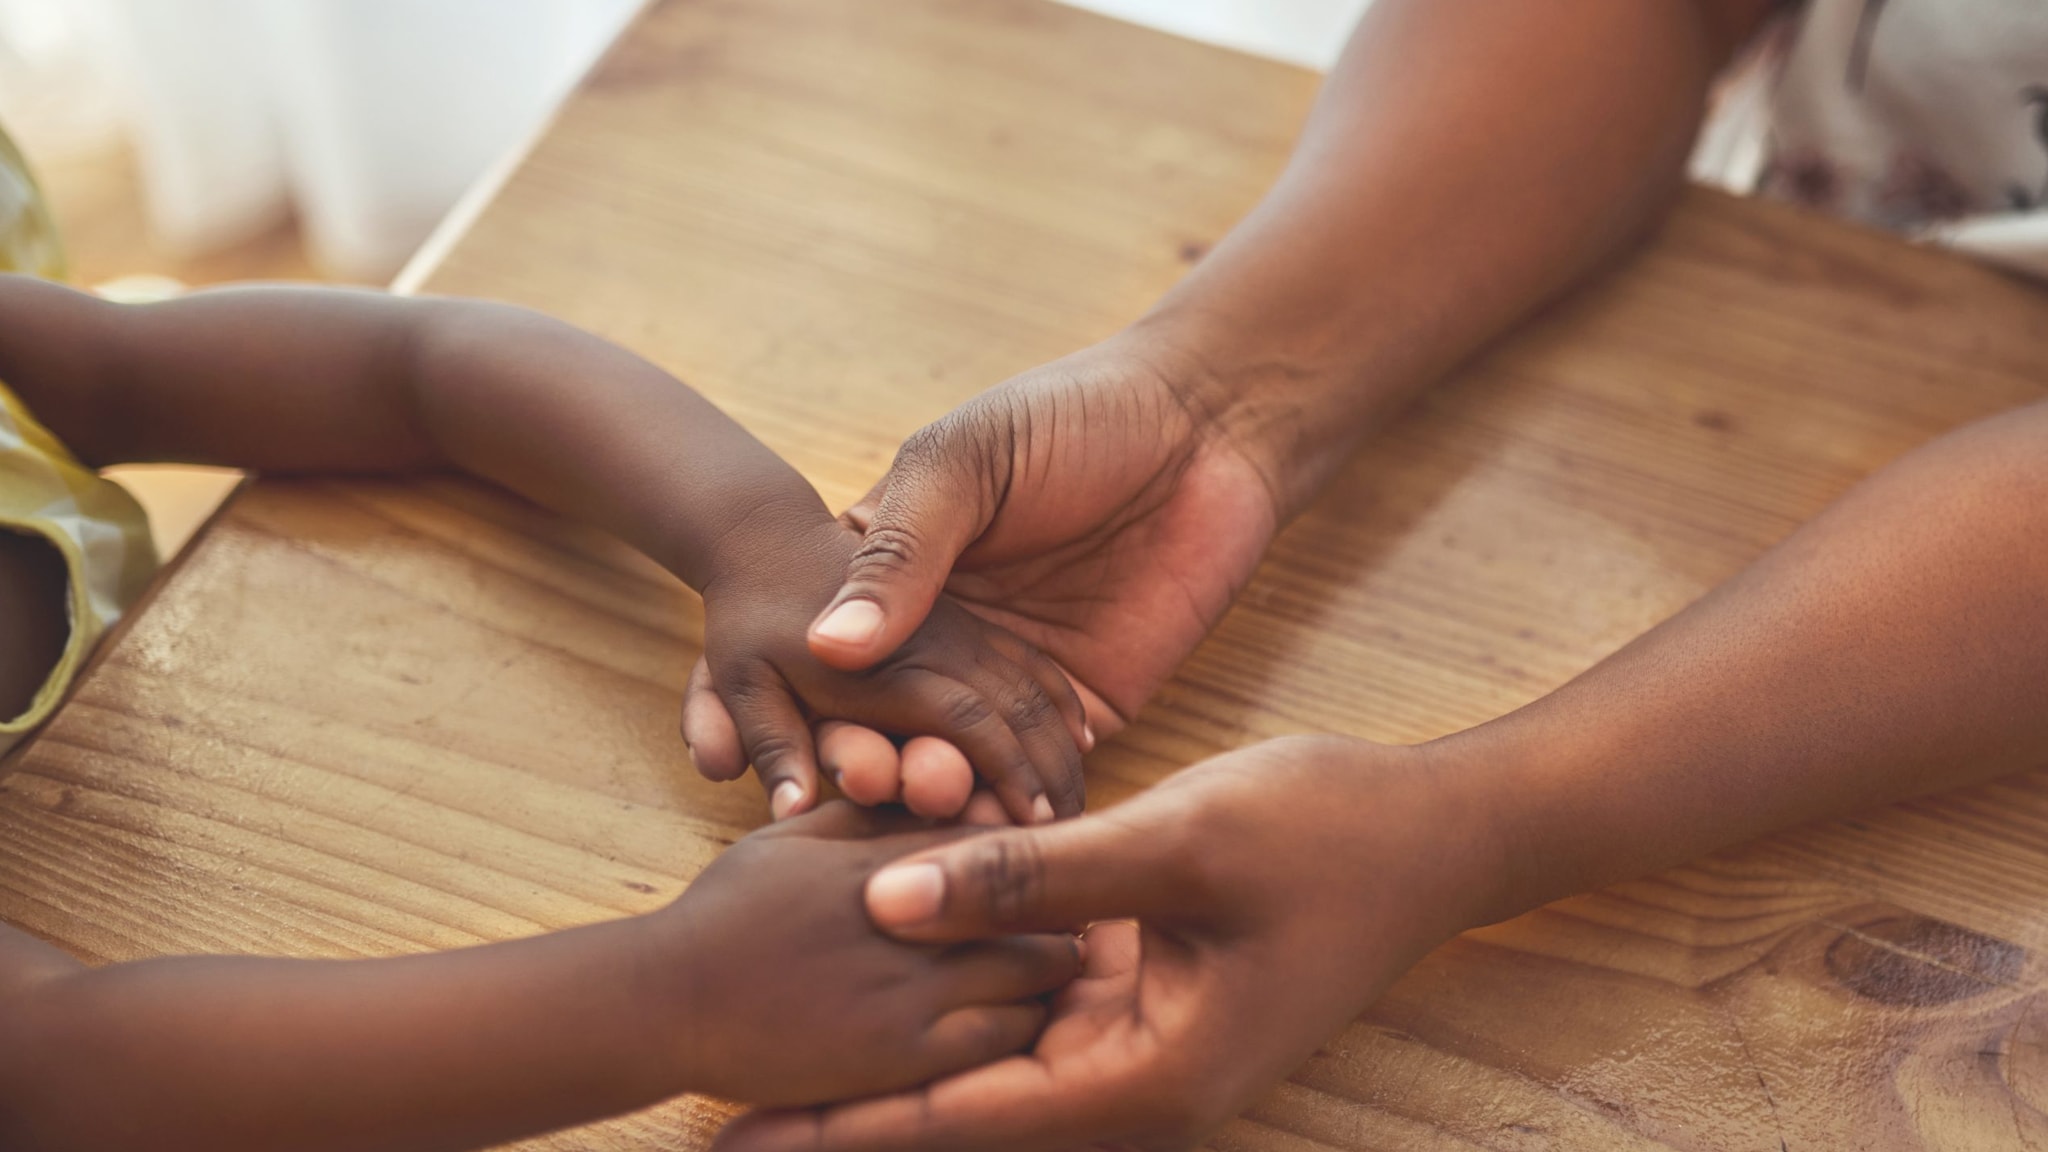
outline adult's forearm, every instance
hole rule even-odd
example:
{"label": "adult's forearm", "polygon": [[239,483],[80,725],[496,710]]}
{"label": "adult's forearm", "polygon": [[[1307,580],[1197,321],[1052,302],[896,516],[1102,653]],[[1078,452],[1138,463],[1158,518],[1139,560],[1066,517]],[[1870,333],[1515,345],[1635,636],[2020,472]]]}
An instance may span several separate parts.
{"label": "adult's forearm", "polygon": [[1510,716],[1429,747],[1472,775],[1472,786],[1498,816],[1513,863],[1494,912],[1508,915],[1559,896],[1667,866],[1793,824],[2048,764],[2048,404],[2038,404],[1948,435],[1871,478],[1740,575],[1550,696]]}
{"label": "adult's forearm", "polygon": [[475,1148],[644,1105],[684,1089],[675,1041],[651,1022],[673,1016],[659,989],[680,982],[673,973],[654,974],[649,922],[635,919],[465,951],[391,960],[309,961],[194,957],[46,973],[15,988],[4,1006],[10,1017],[0,1028],[0,1145],[26,1149],[339,1149],[434,1150]]}
{"label": "adult's forearm", "polygon": [[1709,83],[1766,6],[1749,0],[1560,0],[1535,5],[1483,0],[1380,0],[1364,18],[1322,92],[1291,163],[1267,197],[1133,331],[1164,349],[1190,355],[1205,381],[1200,401],[1269,461],[1291,461],[1281,479],[1286,513],[1305,503],[1358,437],[1470,353],[1615,254],[1659,215],[1678,186]]}

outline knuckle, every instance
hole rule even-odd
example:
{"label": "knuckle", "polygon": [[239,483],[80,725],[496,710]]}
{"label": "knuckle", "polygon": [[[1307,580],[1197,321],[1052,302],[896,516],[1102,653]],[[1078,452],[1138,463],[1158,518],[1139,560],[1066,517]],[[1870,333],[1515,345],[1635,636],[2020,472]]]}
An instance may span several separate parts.
{"label": "knuckle", "polygon": [[937,465],[950,455],[949,449],[954,438],[955,417],[950,415],[919,428],[903,441],[896,454],[891,471],[891,475],[906,474],[915,477],[927,476],[936,470]]}
{"label": "knuckle", "polygon": [[994,719],[995,715],[987,701],[979,695],[965,690],[949,692],[940,704],[940,720],[944,727],[950,732],[965,732],[983,727]]}
{"label": "knuckle", "polygon": [[1029,835],[997,835],[985,838],[971,863],[975,887],[982,892],[990,919],[999,924],[1012,923],[1030,914],[1041,903],[1045,889],[1045,868],[1042,852]]}
{"label": "knuckle", "polygon": [[868,573],[900,570],[912,565],[921,547],[914,533],[900,526],[882,524],[870,527],[849,563],[849,571],[856,576]]}
{"label": "knuckle", "polygon": [[1006,715],[1013,727],[1021,731],[1033,730],[1044,726],[1062,723],[1060,716],[1045,693],[1033,683],[1010,693],[1004,705]]}

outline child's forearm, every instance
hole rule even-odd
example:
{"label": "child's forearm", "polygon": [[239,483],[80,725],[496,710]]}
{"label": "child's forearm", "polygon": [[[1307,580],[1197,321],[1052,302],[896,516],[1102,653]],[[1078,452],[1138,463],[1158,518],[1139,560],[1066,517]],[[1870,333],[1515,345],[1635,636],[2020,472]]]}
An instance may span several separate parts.
{"label": "child's forearm", "polygon": [[680,1066],[687,1012],[673,1003],[687,956],[651,940],[659,920],[639,918],[457,952],[388,960],[304,961],[206,957],[153,960],[89,970],[0,928],[0,958],[9,968],[0,985],[0,1147],[42,1150],[141,1148],[235,1152],[246,1149],[448,1150],[478,1148],[639,1107],[685,1090],[692,1075]]}
{"label": "child's forearm", "polygon": [[1749,569],[1554,694],[1508,717],[1429,747],[1459,772],[1476,772],[1504,830],[1512,864],[1495,912],[1506,916],[1556,897],[1662,867],[1792,824],[2048,764],[2048,404],[2038,404],[1946,436],[1872,477]]}
{"label": "child's forearm", "polygon": [[527,310],[475,301],[397,298],[370,292],[268,286],[214,290],[152,305],[114,305],[24,277],[0,277],[0,376],[80,455],[93,465],[148,460],[212,463],[272,472],[398,472],[460,467],[563,513],[601,524],[701,588],[717,572],[721,540],[749,518],[764,528],[830,520],[826,509],[802,478],[724,414],[659,368],[603,340]]}
{"label": "child's forearm", "polygon": [[831,513],[801,475],[709,402],[645,360],[567,325],[507,306],[432,300],[417,324],[411,359],[413,386],[424,423],[441,453],[454,464],[567,514],[606,527],[699,589],[738,565],[750,540],[783,545],[796,530],[832,524]]}

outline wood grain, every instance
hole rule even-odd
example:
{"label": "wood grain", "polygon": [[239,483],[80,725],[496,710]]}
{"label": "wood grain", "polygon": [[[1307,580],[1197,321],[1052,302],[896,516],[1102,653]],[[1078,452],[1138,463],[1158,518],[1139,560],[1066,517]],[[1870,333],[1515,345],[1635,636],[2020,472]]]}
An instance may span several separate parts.
{"label": "wood grain", "polygon": [[[702,625],[693,597],[620,545],[470,485],[258,484],[241,494],[0,788],[0,915],[97,961],[193,949],[370,956],[504,937],[655,907],[765,812],[754,787],[696,780],[674,735],[677,693]],[[1028,0],[733,0],[656,6],[614,51],[428,286],[534,304],[622,341],[685,376],[799,465],[836,504],[865,490],[904,435],[986,385],[1111,331],[1137,313],[1246,208],[1277,169],[1314,89],[1310,75]],[[1728,576],[1867,472],[1949,427],[2040,396],[2048,362],[2048,306],[2032,290],[1951,258],[1775,207],[1694,192],[1648,252],[1454,379],[1354,461],[1324,500],[1284,536],[1237,609],[1131,730],[1090,758],[1093,802],[1112,803],[1194,759],[1281,732],[1336,731],[1401,742],[1453,731],[1539,696]],[[2048,940],[2048,777],[2037,775],[1794,833],[1472,934],[1441,950],[1212,1143],[1218,1149],[2019,1149],[2048,1139],[2048,1015],[2037,1007]],[[700,1148],[724,1111],[689,1100],[531,1148]]]}

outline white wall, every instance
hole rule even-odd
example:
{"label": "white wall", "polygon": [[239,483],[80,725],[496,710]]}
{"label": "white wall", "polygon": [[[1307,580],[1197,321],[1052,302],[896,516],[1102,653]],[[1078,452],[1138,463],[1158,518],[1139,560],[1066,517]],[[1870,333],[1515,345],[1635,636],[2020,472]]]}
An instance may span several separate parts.
{"label": "white wall", "polygon": [[1367,8],[1371,0],[1060,0],[1071,5],[1176,34],[1322,70],[1330,68],[1360,14]]}

